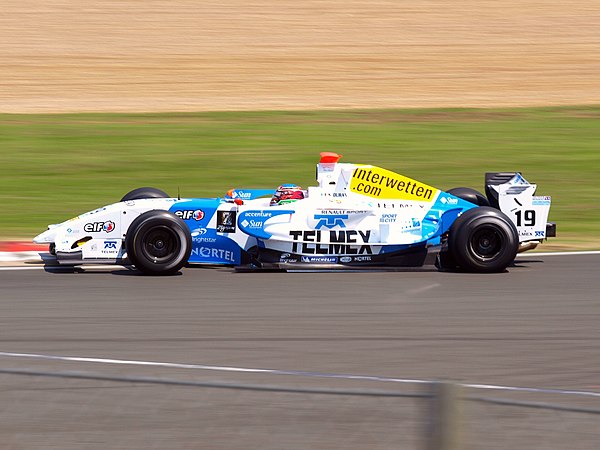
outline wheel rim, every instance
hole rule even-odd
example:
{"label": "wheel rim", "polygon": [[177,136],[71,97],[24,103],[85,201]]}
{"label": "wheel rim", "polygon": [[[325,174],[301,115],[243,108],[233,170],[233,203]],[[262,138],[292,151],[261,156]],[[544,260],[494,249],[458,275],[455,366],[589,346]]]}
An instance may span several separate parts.
{"label": "wheel rim", "polygon": [[173,259],[177,254],[179,240],[177,235],[172,229],[162,226],[160,227],[156,227],[151,229],[144,234],[142,251],[146,259],[155,263],[164,263]]}
{"label": "wheel rim", "polygon": [[470,247],[473,254],[481,260],[490,260],[495,258],[501,251],[503,247],[503,236],[497,228],[493,227],[482,227],[473,233],[470,240]]}

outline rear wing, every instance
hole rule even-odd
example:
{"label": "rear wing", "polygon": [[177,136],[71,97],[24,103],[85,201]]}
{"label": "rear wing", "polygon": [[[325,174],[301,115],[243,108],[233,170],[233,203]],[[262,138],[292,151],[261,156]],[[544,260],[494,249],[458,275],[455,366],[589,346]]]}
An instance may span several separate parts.
{"label": "rear wing", "polygon": [[526,242],[537,243],[544,239],[556,236],[556,224],[548,221],[548,217],[551,204],[551,196],[534,196],[537,185],[529,183],[519,172],[494,172],[485,174],[485,192],[491,206],[499,209],[507,215],[516,226],[519,234],[519,241],[522,243]]}

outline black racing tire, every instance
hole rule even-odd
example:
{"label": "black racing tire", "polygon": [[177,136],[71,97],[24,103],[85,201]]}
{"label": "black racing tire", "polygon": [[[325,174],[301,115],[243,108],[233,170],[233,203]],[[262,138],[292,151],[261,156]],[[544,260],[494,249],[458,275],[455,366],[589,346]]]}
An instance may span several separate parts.
{"label": "black racing tire", "polygon": [[446,192],[455,196],[463,200],[468,201],[479,206],[491,206],[487,198],[482,194],[478,191],[474,189],[465,187],[456,187],[458,188],[453,188],[447,191]]}
{"label": "black racing tire", "polygon": [[456,262],[459,268],[467,272],[488,273],[503,272],[515,259],[519,245],[519,237],[516,227],[504,213],[492,207],[480,207],[468,210],[456,219],[449,230],[448,241],[448,249],[451,256]]}
{"label": "black racing tire", "polygon": [[188,262],[192,247],[191,235],[188,227],[182,219],[167,211],[161,210],[152,210],[142,214],[132,222],[126,234],[125,243],[127,253],[131,263],[144,274],[153,275],[170,275],[176,273]]}
{"label": "black racing tire", "polygon": [[160,198],[171,198],[168,194],[161,190],[156,188],[148,187],[142,187],[133,190],[129,192],[120,200],[121,202],[141,199]]}

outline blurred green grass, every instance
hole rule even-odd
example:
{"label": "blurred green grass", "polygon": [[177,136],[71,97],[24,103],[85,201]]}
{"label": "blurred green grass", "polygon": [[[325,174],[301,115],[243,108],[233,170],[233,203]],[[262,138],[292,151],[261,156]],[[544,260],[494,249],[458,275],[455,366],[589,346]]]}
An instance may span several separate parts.
{"label": "blurred green grass", "polygon": [[538,184],[538,195],[552,195],[553,201],[550,218],[558,223],[559,234],[579,241],[600,240],[599,182],[600,178],[600,106],[576,107],[511,109],[456,109],[247,112],[142,114],[0,115],[0,238],[29,238],[45,229],[46,224],[60,222],[80,213],[118,200],[131,189],[142,186],[157,186],[174,196],[201,197],[221,196],[230,187],[274,187],[283,182],[293,182],[305,186],[314,184],[314,167],[320,151],[334,151],[344,155],[343,161],[379,165],[444,189],[466,185],[483,191],[484,172],[519,170],[529,180]]}

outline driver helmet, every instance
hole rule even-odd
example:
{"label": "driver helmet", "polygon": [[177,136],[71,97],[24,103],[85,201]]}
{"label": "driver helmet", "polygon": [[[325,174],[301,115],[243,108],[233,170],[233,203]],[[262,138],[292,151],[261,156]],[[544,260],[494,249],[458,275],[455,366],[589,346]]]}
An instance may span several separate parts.
{"label": "driver helmet", "polygon": [[272,206],[290,203],[294,202],[301,199],[305,198],[304,192],[301,187],[294,184],[283,184],[278,187],[270,201],[270,205]]}

